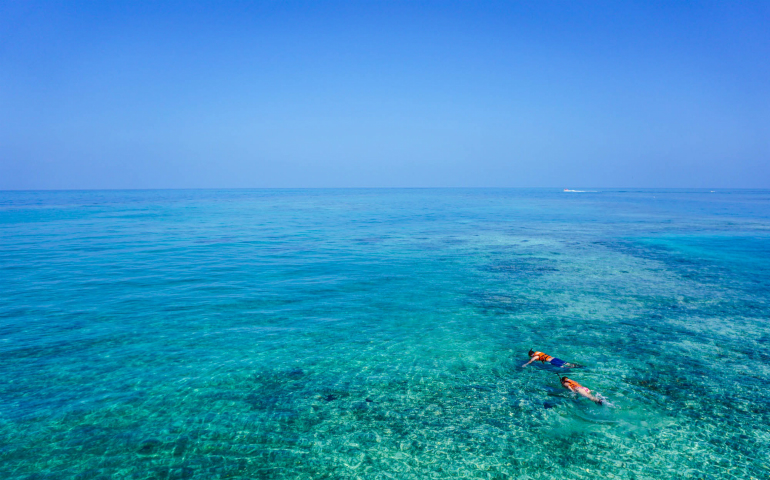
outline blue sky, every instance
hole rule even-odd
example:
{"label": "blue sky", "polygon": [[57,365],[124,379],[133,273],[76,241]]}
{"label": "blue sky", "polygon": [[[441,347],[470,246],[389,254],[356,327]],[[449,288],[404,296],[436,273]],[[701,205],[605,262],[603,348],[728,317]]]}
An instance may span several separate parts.
{"label": "blue sky", "polygon": [[545,2],[292,2],[41,2],[12,0],[0,3],[0,189],[295,187],[770,187],[770,2]]}

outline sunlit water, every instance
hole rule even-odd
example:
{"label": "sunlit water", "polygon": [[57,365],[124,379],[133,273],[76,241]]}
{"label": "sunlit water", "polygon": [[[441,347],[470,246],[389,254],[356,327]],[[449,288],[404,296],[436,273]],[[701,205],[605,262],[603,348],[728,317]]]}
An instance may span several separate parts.
{"label": "sunlit water", "polygon": [[[565,192],[554,190],[214,190],[210,191],[0,192],[0,477],[6,479],[414,478],[631,479],[690,478],[770,478],[770,191],[627,191]],[[568,375],[606,398],[611,405],[599,406],[562,389],[552,367],[522,367],[530,347],[584,366]]]}

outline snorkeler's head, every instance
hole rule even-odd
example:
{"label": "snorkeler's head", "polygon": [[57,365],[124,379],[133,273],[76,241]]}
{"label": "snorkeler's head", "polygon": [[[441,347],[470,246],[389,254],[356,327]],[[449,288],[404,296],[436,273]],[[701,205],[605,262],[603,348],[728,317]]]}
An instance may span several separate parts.
{"label": "snorkeler's head", "polygon": [[528,353],[529,357],[535,356],[534,355],[535,353],[531,348]]}

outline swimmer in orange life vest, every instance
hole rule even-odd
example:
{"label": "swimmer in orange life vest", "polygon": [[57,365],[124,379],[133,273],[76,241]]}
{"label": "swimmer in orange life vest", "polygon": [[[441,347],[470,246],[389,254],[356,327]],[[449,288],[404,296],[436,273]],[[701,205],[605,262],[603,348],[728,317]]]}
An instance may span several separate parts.
{"label": "swimmer in orange life vest", "polygon": [[542,352],[536,352],[530,349],[529,353],[530,359],[527,363],[522,366],[523,367],[527,366],[531,363],[535,361],[539,361],[543,363],[547,362],[554,366],[558,367],[567,368],[572,368],[579,367],[579,365],[566,362],[562,360],[548,355]]}
{"label": "swimmer in orange life vest", "polygon": [[603,405],[603,400],[593,395],[589,389],[570,379],[566,377],[560,377],[560,380],[563,387],[584,397],[598,404],[599,405]]}

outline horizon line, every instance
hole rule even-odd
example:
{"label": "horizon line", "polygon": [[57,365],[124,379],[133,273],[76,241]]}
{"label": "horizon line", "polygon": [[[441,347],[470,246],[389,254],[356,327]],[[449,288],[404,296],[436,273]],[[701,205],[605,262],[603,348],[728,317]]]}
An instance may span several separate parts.
{"label": "horizon line", "polygon": [[[362,187],[165,187],[143,188],[49,188],[27,189],[0,189],[0,193],[43,192],[86,192],[109,191],[182,191],[225,190],[461,190],[523,190],[527,189],[548,190],[557,190],[568,193],[599,193],[596,189],[611,190],[697,190],[716,192],[718,190],[770,190],[770,187],[641,187],[611,186],[573,187],[569,188],[559,187],[502,187],[480,186],[416,187],[374,187],[364,186]],[[590,189],[593,191],[580,191],[576,189]]]}

